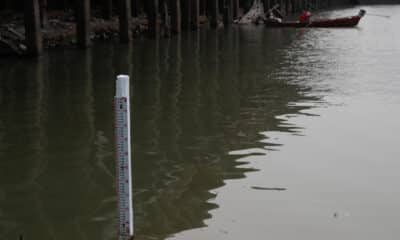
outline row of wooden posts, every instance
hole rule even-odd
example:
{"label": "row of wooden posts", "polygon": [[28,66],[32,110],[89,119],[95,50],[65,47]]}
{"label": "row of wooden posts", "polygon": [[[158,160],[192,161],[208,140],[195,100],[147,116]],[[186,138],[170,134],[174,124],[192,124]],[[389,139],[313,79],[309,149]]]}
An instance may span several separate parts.
{"label": "row of wooden posts", "polygon": [[[148,21],[148,31],[151,36],[157,36],[160,31],[161,26],[167,26],[168,30],[173,33],[178,34],[182,31],[189,30],[197,30],[199,26],[200,7],[205,10],[200,14],[208,16],[210,27],[217,28],[219,23],[219,16],[224,16],[222,18],[224,25],[229,25],[235,18],[239,17],[242,2],[239,0],[141,0],[144,6]],[[26,42],[29,55],[37,56],[42,54],[43,49],[41,33],[41,17],[46,16],[46,9],[42,7],[47,0],[24,0],[25,10],[25,16]],[[112,13],[113,4],[117,5],[119,20],[120,41],[123,43],[128,43],[132,40],[130,25],[132,14],[132,5],[137,7],[137,0],[103,0],[104,15],[110,17]],[[76,0],[77,43],[79,47],[86,48],[90,46],[90,19],[91,11],[90,0]],[[311,6],[316,9],[323,2],[328,5],[330,0],[262,0],[266,10],[278,3],[280,10],[286,14],[298,12]]]}

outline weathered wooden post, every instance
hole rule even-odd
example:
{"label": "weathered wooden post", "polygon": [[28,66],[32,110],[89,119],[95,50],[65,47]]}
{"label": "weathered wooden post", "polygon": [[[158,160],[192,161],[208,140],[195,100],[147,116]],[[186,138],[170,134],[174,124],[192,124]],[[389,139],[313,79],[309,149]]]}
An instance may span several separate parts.
{"label": "weathered wooden post", "polygon": [[38,0],[25,0],[24,5],[25,5],[24,16],[25,33],[26,37],[26,42],[28,53],[33,56],[38,56],[42,54],[43,50],[42,36],[41,32],[40,23],[40,19],[39,4]]}
{"label": "weathered wooden post", "polygon": [[181,18],[182,18],[181,13],[181,7],[180,0],[170,0],[171,16],[171,24],[172,32],[175,33],[180,33],[181,31],[181,27],[182,23]]}
{"label": "weathered wooden post", "polygon": [[82,48],[86,48],[90,46],[90,0],[76,0],[77,8],[76,6],[77,34],[77,42],[79,47]]}
{"label": "weathered wooden post", "polygon": [[270,0],[269,3],[269,4],[271,8],[275,5],[277,0]]}
{"label": "weathered wooden post", "polygon": [[120,39],[121,43],[128,43],[131,41],[132,37],[130,25],[131,19],[131,1],[129,0],[119,0],[119,25]]}
{"label": "weathered wooden post", "polygon": [[47,26],[48,22],[47,11],[47,0],[40,0],[39,2],[40,10],[40,14],[41,26],[42,28]]}
{"label": "weathered wooden post", "polygon": [[159,0],[146,0],[147,2],[146,3],[147,9],[148,21],[149,25],[148,26],[149,35],[152,37],[158,37],[159,35],[160,30],[159,19]]}
{"label": "weathered wooden post", "polygon": [[223,14],[224,26],[230,25],[232,22],[233,17],[232,16],[232,11],[233,1],[231,0],[224,0],[223,9]]}
{"label": "weathered wooden post", "polygon": [[207,1],[205,0],[200,0],[200,15],[206,15],[206,14],[207,10],[206,12],[207,6]]}
{"label": "weathered wooden post", "polygon": [[139,13],[139,7],[138,0],[131,0],[131,16],[133,17],[137,17]]}
{"label": "weathered wooden post", "polygon": [[297,12],[296,11],[296,0],[290,0],[290,4],[292,12],[293,13]]}
{"label": "weathered wooden post", "polygon": [[[240,12],[239,8],[240,10],[239,0],[233,0],[233,15],[234,19],[238,19],[239,17],[239,13],[240,15],[239,10]],[[265,5],[264,6],[265,8]]]}
{"label": "weathered wooden post", "polygon": [[289,15],[290,13],[290,0],[285,0],[285,11],[286,15]]}
{"label": "weathered wooden post", "polygon": [[218,26],[219,9],[219,5],[218,0],[209,0],[209,4],[211,13],[210,26],[213,28],[217,28]]}
{"label": "weathered wooden post", "polygon": [[300,4],[301,6],[300,1],[302,0],[294,0],[295,4],[295,10],[296,14],[298,11],[299,13],[301,8]]}
{"label": "weathered wooden post", "polygon": [[102,15],[104,19],[109,20],[112,18],[112,12],[113,4],[112,0],[102,0],[103,2],[102,11]]}
{"label": "weathered wooden post", "polygon": [[197,30],[199,28],[200,20],[200,1],[198,0],[191,0],[191,29],[193,30]]}
{"label": "weathered wooden post", "polygon": [[181,0],[182,16],[182,28],[185,32],[186,31],[190,29],[191,19],[191,10],[192,0]]}
{"label": "weathered wooden post", "polygon": [[270,3],[268,2],[271,0],[264,0],[262,1],[264,8],[264,10],[267,11],[270,7],[269,8]]}
{"label": "weathered wooden post", "polygon": [[169,5],[167,0],[160,0],[162,26],[162,36],[167,37],[171,36],[171,27],[170,16]]}

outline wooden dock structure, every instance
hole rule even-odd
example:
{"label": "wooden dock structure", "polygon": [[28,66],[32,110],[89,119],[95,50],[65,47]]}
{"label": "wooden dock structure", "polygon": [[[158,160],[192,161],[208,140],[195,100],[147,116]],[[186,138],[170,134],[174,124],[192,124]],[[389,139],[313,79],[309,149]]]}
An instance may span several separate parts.
{"label": "wooden dock structure", "polygon": [[[117,16],[119,24],[119,35],[121,43],[130,43],[132,40],[132,20],[140,15],[147,15],[147,30],[151,38],[159,37],[161,31],[163,36],[170,36],[170,34],[179,34],[183,31],[195,31],[199,29],[202,23],[207,25],[212,28],[217,28],[223,26],[228,26],[233,23],[235,19],[239,18],[252,4],[253,0],[66,0],[62,1],[52,0],[27,0],[17,3],[9,0],[5,0],[0,6],[0,10],[3,9],[15,8],[24,9],[25,35],[27,50],[28,54],[32,56],[39,56],[43,51],[42,28],[46,27],[48,19],[48,12],[49,8],[70,8],[75,11],[76,25],[76,40],[77,46],[84,49],[90,47],[92,30],[91,27],[91,20],[94,14],[93,8],[100,9],[101,18],[110,21]],[[336,0],[261,0],[266,10],[279,3],[279,11],[286,15],[297,13],[307,9],[312,10],[318,10],[319,7],[328,7]],[[348,0],[350,4],[353,1]]]}

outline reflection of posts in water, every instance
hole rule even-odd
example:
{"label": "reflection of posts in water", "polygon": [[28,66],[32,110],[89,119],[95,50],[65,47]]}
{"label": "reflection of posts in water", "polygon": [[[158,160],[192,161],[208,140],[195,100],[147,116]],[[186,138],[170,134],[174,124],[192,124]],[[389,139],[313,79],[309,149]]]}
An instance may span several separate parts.
{"label": "reflection of posts in water", "polygon": [[135,77],[136,76],[131,76],[132,72],[132,66],[133,48],[132,43],[126,45],[122,48],[118,48],[119,51],[114,55],[115,59],[114,58],[115,64],[115,68],[116,74],[125,74],[130,76],[134,79],[131,80],[134,81]]}
{"label": "reflection of posts in water", "polygon": [[[175,71],[176,77],[175,76],[176,82],[172,91],[172,95],[171,108],[174,112],[172,116],[173,116],[172,125],[174,125],[173,135],[175,140],[175,143],[177,143],[179,134],[181,130],[180,126],[177,121],[178,121],[179,110],[178,108],[179,98],[181,94],[182,88],[182,53],[181,42],[182,40],[180,36],[176,38],[176,67]],[[178,154],[179,156],[182,154]]]}
{"label": "reflection of posts in water", "polygon": [[43,51],[43,47],[41,30],[40,25],[40,15],[39,4],[38,0],[24,0],[25,6],[24,16],[25,32],[26,42],[27,46],[28,54],[35,56],[41,55]]}
{"label": "reflection of posts in water", "polygon": [[[194,41],[192,41],[194,45],[193,67],[194,67],[192,88],[193,96],[193,105],[195,106],[199,106],[200,104],[200,84],[201,76],[200,55],[200,37],[201,33],[200,32],[196,32],[193,36],[194,37]],[[194,110],[193,115],[193,122],[194,126],[199,126],[199,115],[198,111],[199,111],[198,107],[197,107],[192,110]]]}
{"label": "reflection of posts in water", "polygon": [[[159,119],[160,109],[160,92],[161,88],[160,57],[160,39],[155,39],[154,41],[148,42],[139,50],[140,58],[138,65],[135,66],[135,69],[142,78],[134,80],[136,86],[134,89],[138,98],[134,98],[138,103],[134,109],[133,107],[134,124],[142,123],[135,132],[134,138],[140,138],[140,141],[144,143],[146,150],[150,152],[158,152],[159,144],[159,128],[157,127]],[[146,114],[134,114],[139,111]]]}
{"label": "reflection of posts in water", "polygon": [[33,140],[34,144],[35,144],[34,148],[36,152],[37,156],[36,160],[38,161],[37,166],[32,173],[31,179],[34,181],[40,176],[45,169],[43,169],[43,166],[47,165],[46,160],[43,156],[43,154],[46,142],[46,130],[45,126],[47,109],[45,105],[47,92],[46,86],[47,88],[48,75],[47,77],[48,69],[44,68],[49,66],[48,57],[39,59],[34,67],[35,73],[31,75],[36,83],[35,85],[36,89],[35,98],[34,105],[32,108],[35,114],[32,123],[36,129],[38,129],[35,140]]}
{"label": "reflection of posts in water", "polygon": [[[161,81],[161,96],[163,100],[160,103],[160,107],[161,113],[160,118],[163,121],[159,123],[161,147],[163,147],[162,151],[165,151],[168,156],[168,159],[181,159],[181,155],[180,148],[178,144],[178,138],[181,131],[180,126],[178,123],[178,118],[179,112],[178,103],[180,98],[182,81],[182,72],[181,40],[181,36],[177,36],[176,38],[168,40],[163,49],[162,58],[164,61],[161,63],[163,67],[162,72],[164,77]],[[170,59],[175,59],[172,63]]]}
{"label": "reflection of posts in water", "polygon": [[210,35],[210,39],[211,43],[209,47],[210,51],[211,59],[209,68],[209,77],[207,81],[204,81],[205,86],[204,99],[204,106],[208,106],[202,110],[208,113],[203,112],[201,115],[207,118],[202,120],[205,124],[205,129],[207,132],[215,132],[216,128],[217,115],[218,109],[217,96],[217,92],[219,89],[219,84],[220,68],[219,70],[220,61],[219,48],[220,50],[219,35],[219,30]]}
{"label": "reflection of posts in water", "polygon": [[[45,155],[45,150],[48,139],[46,132],[47,108],[44,103],[47,102],[48,89],[47,87],[49,78],[48,77],[48,68],[44,68],[49,66],[48,58],[42,58],[35,64],[35,74],[29,76],[34,76],[36,84],[36,97],[35,106],[33,107],[35,114],[35,118],[32,122],[38,130],[36,137],[34,140],[36,153],[34,159],[36,159],[36,166],[32,169],[31,182],[35,187],[39,188],[37,182],[39,177],[47,170],[45,166],[48,166],[48,159]],[[32,231],[35,231],[37,227],[41,226],[43,232],[47,232],[49,237],[54,230],[54,228],[44,209],[42,195],[37,191],[33,191],[32,198],[33,199],[32,203],[33,207],[36,211],[36,218],[39,220],[36,226],[32,226]]]}
{"label": "reflection of posts in water", "polygon": [[87,114],[88,124],[89,125],[88,130],[90,130],[90,135],[93,139],[95,130],[94,126],[93,97],[93,86],[92,65],[93,61],[92,56],[92,51],[91,49],[87,51],[86,51],[84,55],[84,67],[85,65],[84,72],[84,76],[83,80],[84,80],[86,85],[84,98],[86,99],[85,104],[86,102],[86,106],[85,113]]}

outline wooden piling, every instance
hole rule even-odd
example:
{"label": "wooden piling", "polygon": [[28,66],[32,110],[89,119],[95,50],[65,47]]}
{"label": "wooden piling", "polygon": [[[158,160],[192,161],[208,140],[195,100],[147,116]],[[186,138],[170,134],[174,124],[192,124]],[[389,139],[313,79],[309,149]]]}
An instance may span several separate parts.
{"label": "wooden piling", "polygon": [[131,0],[131,16],[135,18],[138,17],[139,13],[139,5],[138,1],[140,0]]}
{"label": "wooden piling", "polygon": [[197,30],[199,28],[200,20],[200,1],[198,0],[191,0],[191,26],[190,26],[192,30]]}
{"label": "wooden piling", "polygon": [[40,13],[40,18],[41,26],[42,28],[47,26],[48,22],[47,9],[47,0],[41,0],[39,1]]}
{"label": "wooden piling", "polygon": [[103,5],[102,8],[102,15],[104,19],[109,20],[112,18],[112,12],[113,4],[112,0],[102,0]]}
{"label": "wooden piling", "polygon": [[90,45],[90,0],[76,0],[76,5],[77,5],[76,9],[77,31],[77,42],[79,47],[82,48],[88,48]]}
{"label": "wooden piling", "polygon": [[119,22],[120,42],[123,43],[128,43],[131,41],[132,37],[130,25],[131,19],[131,0],[119,0]]}
{"label": "wooden piling", "polygon": [[233,1],[231,0],[224,0],[223,7],[223,18],[224,26],[230,25],[232,22],[233,17],[232,16],[232,11]]}
{"label": "wooden piling", "polygon": [[303,9],[301,10],[307,10],[308,8],[308,1],[306,0],[302,0]]}
{"label": "wooden piling", "polygon": [[207,10],[206,12],[207,6],[207,1],[203,0],[200,0],[200,15],[206,15],[206,14]]}
{"label": "wooden piling", "polygon": [[181,17],[182,19],[181,12],[181,7],[180,0],[172,0],[170,1],[171,17],[171,29],[173,33],[177,33],[176,34],[181,32],[181,23],[182,25]]}
{"label": "wooden piling", "polygon": [[300,4],[300,0],[294,0],[294,12],[296,13],[300,12],[300,7],[301,9]]}
{"label": "wooden piling", "polygon": [[264,0],[262,1],[264,8],[265,12],[266,11],[270,9],[270,0]]}
{"label": "wooden piling", "polygon": [[217,28],[218,26],[219,9],[219,5],[218,0],[209,0],[210,12],[211,10],[210,15],[211,19],[210,20],[210,26],[213,28]]}
{"label": "wooden piling", "polygon": [[160,7],[162,26],[160,27],[161,29],[161,33],[163,37],[170,37],[171,35],[171,27],[170,16],[169,5],[167,0],[160,0],[159,5],[160,3]]}
{"label": "wooden piling", "polygon": [[289,15],[291,10],[290,7],[290,0],[285,0],[285,11],[286,15]]}
{"label": "wooden piling", "polygon": [[234,19],[238,19],[240,16],[239,17],[240,11],[239,13],[240,9],[239,0],[233,0],[233,17]]}
{"label": "wooden piling", "polygon": [[146,0],[146,5],[148,20],[148,30],[150,37],[151,37],[155,38],[159,36],[160,31],[159,18],[159,0]]}
{"label": "wooden piling", "polygon": [[28,54],[34,56],[38,56],[42,54],[43,50],[42,36],[41,32],[40,23],[40,19],[39,4],[38,0],[25,0],[24,5],[25,5],[24,18],[26,41]]}
{"label": "wooden piling", "polygon": [[181,0],[181,5],[182,13],[181,11],[182,17],[182,30],[186,31],[190,29],[191,19],[191,5],[192,0]]}
{"label": "wooden piling", "polygon": [[288,0],[289,2],[290,8],[290,12],[292,15],[295,11],[295,0]]}

